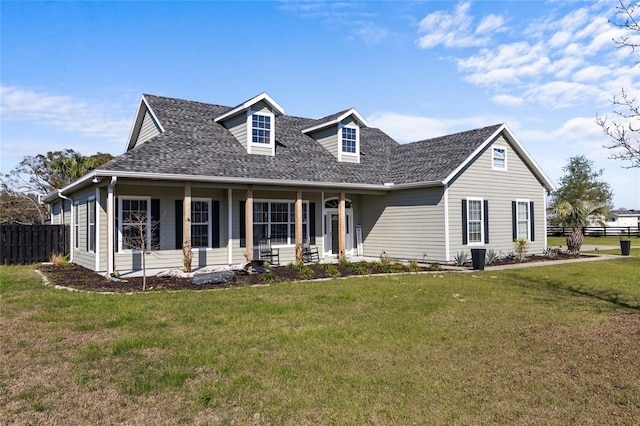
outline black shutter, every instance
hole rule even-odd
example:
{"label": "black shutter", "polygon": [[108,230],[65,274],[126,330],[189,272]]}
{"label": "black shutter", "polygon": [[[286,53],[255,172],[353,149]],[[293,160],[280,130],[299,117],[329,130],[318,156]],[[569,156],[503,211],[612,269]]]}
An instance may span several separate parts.
{"label": "black shutter", "polygon": [[246,226],[245,217],[246,216],[245,209],[245,205],[246,201],[239,201],[239,227],[240,247],[246,247],[246,239],[245,224]]}
{"label": "black shutter", "polygon": [[151,199],[151,250],[160,250],[160,199]]}
{"label": "black shutter", "polygon": [[488,204],[488,200],[484,200],[483,204],[484,216],[484,243],[487,244],[489,243],[489,220],[488,209],[489,211]]}
{"label": "black shutter", "polygon": [[175,200],[175,249],[182,249],[183,239],[183,200]]}
{"label": "black shutter", "polygon": [[90,235],[89,225],[90,217],[89,219],[90,214],[89,210],[89,205],[90,201],[85,202],[86,214],[86,251],[89,252],[89,237],[90,239],[89,233]]}
{"label": "black shutter", "polygon": [[513,241],[517,240],[517,205],[516,201],[512,201],[512,237]]}
{"label": "black shutter", "polygon": [[315,203],[310,201],[309,206],[309,215],[310,237],[310,244],[316,244],[316,228]]}
{"label": "black shutter", "polygon": [[212,237],[211,248],[220,248],[220,226],[219,201],[212,201]]}
{"label": "black shutter", "polygon": [[467,232],[468,234],[467,223],[467,200],[463,198],[462,203],[462,244],[467,246],[468,242],[468,237]]}
{"label": "black shutter", "polygon": [[535,241],[535,230],[534,209],[534,203],[532,200],[530,203],[530,239],[531,241]]}

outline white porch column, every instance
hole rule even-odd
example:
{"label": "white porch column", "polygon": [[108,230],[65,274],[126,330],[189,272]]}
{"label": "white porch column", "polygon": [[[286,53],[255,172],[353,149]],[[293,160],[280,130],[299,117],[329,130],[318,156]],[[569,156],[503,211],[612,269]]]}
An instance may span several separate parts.
{"label": "white porch column", "polygon": [[299,187],[296,192],[295,207],[295,238],[296,258],[296,262],[302,262],[303,260],[302,246],[303,234],[303,218],[302,205],[303,207],[302,198],[302,191]]}
{"label": "white porch column", "polygon": [[340,193],[338,211],[339,245],[339,250],[338,259],[345,259],[346,255],[346,210],[345,191],[341,189]]}
{"label": "white porch column", "polygon": [[115,216],[115,200],[114,193],[115,185],[117,181],[117,177],[113,176],[107,188],[107,262],[107,276],[109,277],[114,273],[115,267]]}

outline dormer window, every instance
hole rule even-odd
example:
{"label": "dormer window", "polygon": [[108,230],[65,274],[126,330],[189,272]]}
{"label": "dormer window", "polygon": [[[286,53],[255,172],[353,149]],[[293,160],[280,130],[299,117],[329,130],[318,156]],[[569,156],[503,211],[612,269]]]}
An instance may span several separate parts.
{"label": "dormer window", "polygon": [[357,137],[357,128],[343,127],[342,130],[342,152],[347,153],[356,154],[357,150],[356,151]]}
{"label": "dormer window", "polygon": [[263,144],[271,144],[271,117],[267,115],[253,113],[252,118],[252,143]]}

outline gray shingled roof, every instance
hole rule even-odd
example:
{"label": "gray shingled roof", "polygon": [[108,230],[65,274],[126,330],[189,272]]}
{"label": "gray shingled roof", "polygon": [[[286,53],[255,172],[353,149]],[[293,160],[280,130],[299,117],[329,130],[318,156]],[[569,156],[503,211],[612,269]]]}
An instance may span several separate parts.
{"label": "gray shingled roof", "polygon": [[342,163],[311,137],[300,132],[338,113],[318,120],[284,115],[275,117],[276,135],[276,156],[250,155],[223,125],[214,122],[215,118],[233,108],[229,107],[150,95],[144,95],[147,102],[166,131],[102,166],[99,170],[165,174],[184,174],[208,177],[226,177],[336,183],[370,184],[379,185],[392,182],[396,184],[443,180],[497,129],[499,125],[443,137],[401,145],[379,129],[366,127],[360,132],[361,164]]}

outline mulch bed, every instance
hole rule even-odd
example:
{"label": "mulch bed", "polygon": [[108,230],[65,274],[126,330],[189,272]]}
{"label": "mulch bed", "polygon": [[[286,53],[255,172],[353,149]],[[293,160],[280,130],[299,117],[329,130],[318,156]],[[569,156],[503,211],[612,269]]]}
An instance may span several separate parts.
{"label": "mulch bed", "polygon": [[[267,284],[281,282],[361,275],[370,275],[397,272],[411,272],[428,271],[429,268],[422,266],[412,269],[408,266],[400,263],[383,264],[379,262],[358,262],[351,264],[333,264],[333,270],[328,270],[326,266],[321,266],[317,264],[308,264],[304,270],[291,266],[283,266],[271,267],[269,272],[262,274],[258,273],[248,274],[236,273],[237,281],[229,283],[200,285],[193,283],[192,278],[184,278],[147,276],[146,281],[146,291],[204,290],[208,289],[237,287],[246,285]],[[52,284],[85,291],[104,292],[141,292],[143,288],[143,277],[128,277],[116,282],[76,264],[68,264],[60,266],[45,264],[39,268],[47,277]],[[543,256],[528,256],[525,263],[569,259],[573,259],[577,257],[561,253],[553,259]],[[486,267],[517,263],[499,260]],[[467,263],[467,267],[471,268],[471,263]]]}

